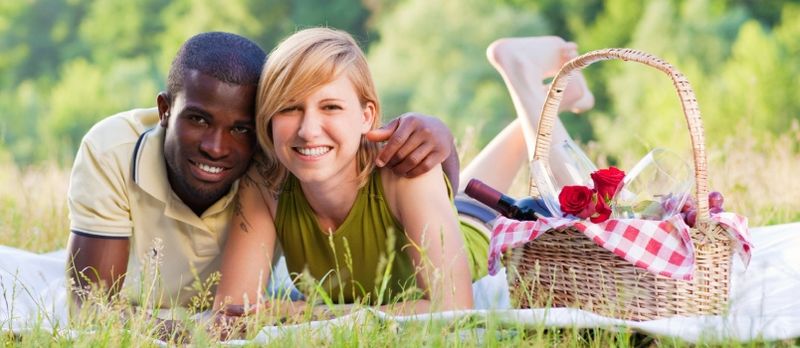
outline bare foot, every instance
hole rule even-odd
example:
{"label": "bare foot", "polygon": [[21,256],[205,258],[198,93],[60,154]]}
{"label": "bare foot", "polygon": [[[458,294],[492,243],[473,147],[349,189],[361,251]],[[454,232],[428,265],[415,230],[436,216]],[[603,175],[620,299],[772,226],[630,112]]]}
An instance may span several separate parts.
{"label": "bare foot", "polygon": [[[487,57],[490,62],[503,77],[510,86],[523,96],[533,94],[543,99],[546,94],[547,88],[543,83],[544,79],[554,76],[565,62],[577,56],[577,45],[572,42],[566,42],[557,36],[543,36],[541,37],[513,38],[500,39],[494,42],[487,48]],[[594,99],[582,75],[578,71],[568,85],[559,110],[570,110],[574,112],[581,112],[591,108],[594,103]]]}
{"label": "bare foot", "polygon": [[[560,50],[566,43],[563,39],[555,36],[545,36],[541,37],[515,38],[503,38],[492,43],[487,49],[487,57],[490,62],[503,77],[517,87],[525,87],[532,88],[541,85],[542,80],[555,75],[561,65],[562,60]],[[529,84],[525,85],[517,85],[521,82]]]}
{"label": "bare foot", "polygon": [[[582,72],[574,72],[570,82],[567,86],[565,93],[560,106],[560,111],[568,110],[574,113],[580,113],[590,109],[594,106],[594,99],[593,95],[589,89]],[[578,56],[577,45],[573,42],[568,42],[562,49],[562,66],[570,60]]]}

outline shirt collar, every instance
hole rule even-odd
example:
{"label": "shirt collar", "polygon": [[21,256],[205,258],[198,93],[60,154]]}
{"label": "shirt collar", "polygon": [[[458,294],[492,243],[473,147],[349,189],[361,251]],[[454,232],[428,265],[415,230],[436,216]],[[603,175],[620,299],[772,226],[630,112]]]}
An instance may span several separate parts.
{"label": "shirt collar", "polygon": [[[157,125],[143,133],[138,140],[133,152],[132,164],[131,168],[133,181],[144,191],[155,198],[167,204],[167,215],[171,210],[183,214],[186,210],[191,211],[172,190],[168,180],[166,162],[164,156],[164,150],[165,128]],[[233,183],[230,191],[206,210],[202,216],[206,216],[218,213],[226,209],[235,196],[238,188],[238,180]]]}
{"label": "shirt collar", "polygon": [[164,137],[165,132],[163,127],[157,126],[142,133],[138,140],[134,149],[131,168],[133,180],[140,188],[155,198],[165,203],[172,192],[168,181],[166,166],[163,149]]}

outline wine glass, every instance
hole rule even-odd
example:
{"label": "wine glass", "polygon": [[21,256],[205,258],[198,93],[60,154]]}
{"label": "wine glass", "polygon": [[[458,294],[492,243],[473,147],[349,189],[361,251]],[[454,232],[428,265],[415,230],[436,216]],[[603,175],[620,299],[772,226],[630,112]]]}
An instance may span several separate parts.
{"label": "wine glass", "polygon": [[678,213],[690,194],[694,181],[691,168],[682,158],[673,152],[660,148],[656,148],[643,157],[626,175],[621,184],[617,189],[611,203],[612,213],[613,218],[626,218],[656,220],[662,220]]}
{"label": "wine glass", "polygon": [[594,164],[574,141],[567,139],[562,142],[556,150],[561,150],[560,157],[563,167],[559,174],[558,181],[553,173],[549,164],[539,160],[534,160],[530,163],[531,175],[542,199],[552,215],[559,217],[563,216],[560,206],[558,195],[563,187],[569,185],[580,185],[589,187],[593,187],[593,182],[590,174],[598,170]]}
{"label": "wine glass", "polygon": [[562,185],[556,188],[559,190],[567,185],[580,185],[589,187],[593,187],[593,182],[591,178],[591,174],[599,169],[596,166],[586,155],[576,143],[570,139],[566,139],[561,144],[561,148],[564,154],[563,159],[563,164],[566,171],[563,176],[559,181]]}
{"label": "wine glass", "polygon": [[558,198],[558,191],[556,188],[556,181],[547,163],[539,159],[535,159],[530,162],[531,177],[536,187],[539,192],[540,198],[544,201],[545,205],[553,217],[562,217],[563,215],[560,208],[560,204]]}

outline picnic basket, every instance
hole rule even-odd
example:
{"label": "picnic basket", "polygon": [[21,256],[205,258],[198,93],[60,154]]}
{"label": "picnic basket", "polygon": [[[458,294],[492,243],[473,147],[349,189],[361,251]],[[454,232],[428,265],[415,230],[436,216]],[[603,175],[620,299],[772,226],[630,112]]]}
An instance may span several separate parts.
{"label": "picnic basket", "polygon": [[[551,230],[532,241],[508,250],[504,257],[512,300],[517,308],[572,307],[587,310],[603,315],[626,320],[650,320],[674,316],[715,315],[724,312],[727,304],[731,256],[733,251],[733,243],[723,228],[709,219],[706,153],[704,147],[704,132],[694,92],[685,77],[670,64],[649,54],[631,49],[610,48],[589,52],[566,62],[553,80],[539,122],[534,158],[548,164],[551,132],[564,91],[571,74],[597,61],[616,59],[641,63],[664,72],[671,78],[680,100],[690,134],[694,162],[695,194],[697,205],[697,225],[689,231],[694,244],[696,261],[693,281],[676,280],[638,268],[611,252],[601,247],[581,233],[571,228],[561,231]],[[535,196],[539,193],[532,178],[529,192]]]}

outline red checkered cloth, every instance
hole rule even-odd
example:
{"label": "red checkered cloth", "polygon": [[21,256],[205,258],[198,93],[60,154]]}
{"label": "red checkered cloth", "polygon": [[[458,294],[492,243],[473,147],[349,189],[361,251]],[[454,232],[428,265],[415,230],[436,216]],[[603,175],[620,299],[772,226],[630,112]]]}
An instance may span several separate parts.
{"label": "red checkered cloth", "polygon": [[[689,234],[689,228],[679,214],[662,221],[633,219],[613,219],[596,224],[583,220],[563,218],[540,218],[535,221],[517,221],[500,216],[495,222],[490,245],[489,258],[489,271],[493,276],[501,269],[500,258],[507,249],[519,246],[540,236],[550,229],[561,230],[572,227],[581,232],[597,244],[631,263],[652,273],[676,279],[692,280],[695,262],[694,246]],[[749,262],[752,248],[747,227],[747,219],[733,213],[713,214],[711,220],[722,225],[737,242],[737,252],[746,266]]]}

